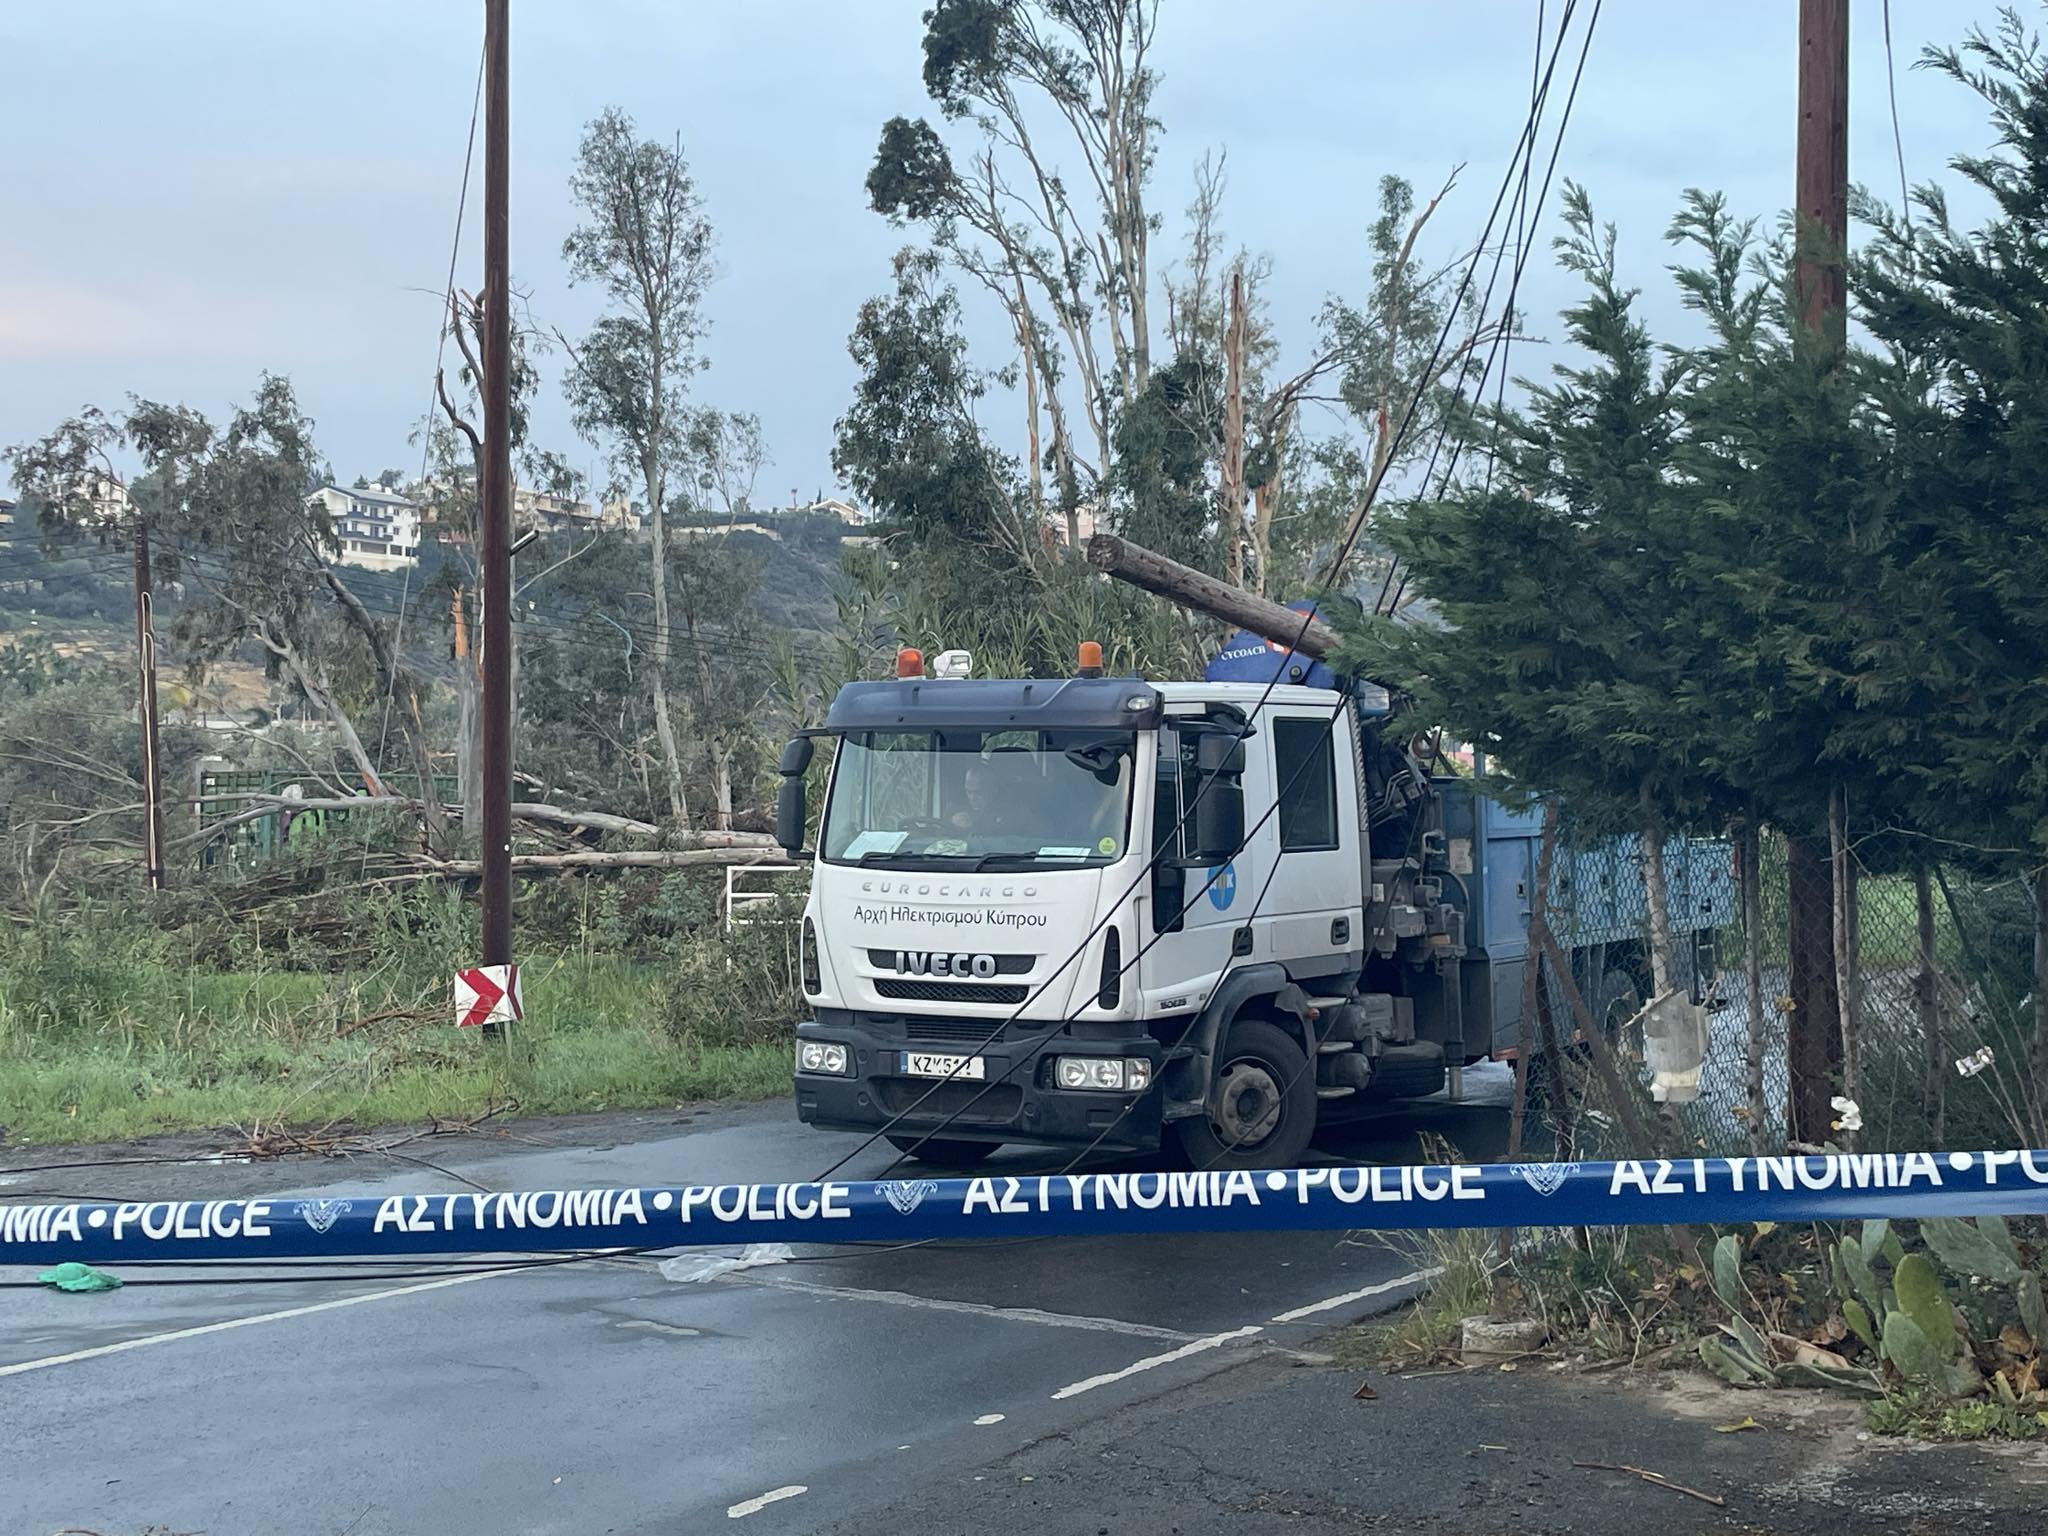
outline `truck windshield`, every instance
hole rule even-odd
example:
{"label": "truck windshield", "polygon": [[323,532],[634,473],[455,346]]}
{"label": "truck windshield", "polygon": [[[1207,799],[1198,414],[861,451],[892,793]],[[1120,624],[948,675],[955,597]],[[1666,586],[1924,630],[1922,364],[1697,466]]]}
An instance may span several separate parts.
{"label": "truck windshield", "polygon": [[1135,736],[1128,732],[939,730],[850,734],[839,748],[820,849],[826,861],[886,867],[1002,868],[1109,863],[1124,854],[1128,841]]}

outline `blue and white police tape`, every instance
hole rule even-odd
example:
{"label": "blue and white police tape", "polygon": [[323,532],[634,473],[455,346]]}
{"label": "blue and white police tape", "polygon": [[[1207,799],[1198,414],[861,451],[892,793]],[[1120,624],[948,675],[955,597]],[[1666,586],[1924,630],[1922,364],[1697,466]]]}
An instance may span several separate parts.
{"label": "blue and white police tape", "polygon": [[447,1254],[551,1252],[772,1242],[829,1243],[1064,1235],[1367,1229],[1532,1227],[2048,1214],[2048,1150],[1489,1165],[1300,1168],[1291,1170],[1104,1173],[493,1193],[398,1194],[254,1200],[175,1200],[0,1207],[0,1265]]}

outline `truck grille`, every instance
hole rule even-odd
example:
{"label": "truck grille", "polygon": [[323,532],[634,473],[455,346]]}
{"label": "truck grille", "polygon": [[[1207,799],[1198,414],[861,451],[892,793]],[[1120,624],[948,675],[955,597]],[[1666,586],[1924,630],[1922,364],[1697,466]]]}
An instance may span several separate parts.
{"label": "truck grille", "polygon": [[[989,957],[994,961],[997,975],[1013,975],[1026,974],[1032,969],[1037,957],[1030,954],[996,954]],[[905,952],[890,949],[870,948],[867,952],[870,963],[880,971],[900,971],[899,957],[905,957]],[[927,952],[917,952],[923,961],[931,958]]]}
{"label": "truck grille", "polygon": [[1022,1088],[1014,1083],[985,1084],[956,1081],[925,1082],[917,1079],[889,1078],[876,1080],[875,1090],[884,1113],[914,1116],[909,1129],[926,1121],[953,1120],[961,1124],[1007,1124],[1017,1116],[1022,1102]]}
{"label": "truck grille", "polygon": [[877,978],[873,982],[878,995],[888,999],[926,1002],[1012,1005],[1022,1003],[1030,992],[1028,986],[1021,984],[997,984]]}
{"label": "truck grille", "polygon": [[912,1040],[978,1044],[989,1040],[992,1033],[1000,1037],[1000,1030],[993,1030],[988,1020],[928,1018],[906,1016],[903,1021],[904,1036]]}

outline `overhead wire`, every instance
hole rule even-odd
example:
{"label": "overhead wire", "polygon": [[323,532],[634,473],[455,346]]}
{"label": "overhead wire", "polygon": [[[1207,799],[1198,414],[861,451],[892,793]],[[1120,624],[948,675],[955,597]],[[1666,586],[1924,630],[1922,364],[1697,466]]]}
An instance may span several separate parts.
{"label": "overhead wire", "polygon": [[[1545,78],[1545,85],[1523,128],[1487,220],[1485,230],[1446,313],[1423,376],[1427,377],[1441,354],[1475,275],[1516,174],[1516,167],[1524,157],[1534,155],[1541,101],[1547,98],[1548,81],[1560,58],[1577,0],[1568,0]],[[1163,840],[1123,892],[1055,970],[980,1042],[971,1048],[970,1055],[978,1055],[1003,1036],[1059,976],[1086,954],[1101,931],[1113,921],[1119,910],[1165,855],[1169,841],[1177,844],[1180,831],[1193,815],[1201,798],[1212,790],[1214,778],[1204,780],[1193,802],[1185,807],[1169,838]],[[939,1136],[995,1086],[1008,1080],[1028,1058],[1029,1051],[1072,1021],[1064,1017],[1034,1037],[1016,1042],[1026,1048],[996,1080],[984,1080],[973,1095],[946,1115],[940,1124],[916,1136],[911,1147],[898,1149],[907,1155]],[[820,1178],[826,1177],[878,1140],[882,1139],[942,1089],[957,1080],[958,1070],[934,1081],[919,1096],[832,1164]],[[1287,649],[1292,653],[1306,633],[1319,604],[1343,569],[1352,545],[1361,534],[1367,520],[1362,516],[1353,519],[1345,540],[1315,596],[1306,605],[1303,620]],[[1567,100],[1564,117],[1568,118],[1598,18],[1601,4],[1596,0],[1580,55],[1571,97]],[[1411,429],[1421,406],[1423,391],[1417,390],[1409,401],[1393,440],[1396,448]],[[1268,682],[1248,714],[1240,740],[1251,735],[1252,723],[1270,700],[1280,674],[1276,667],[1274,678]],[[1364,506],[1369,511],[1397,454],[1390,452],[1367,492]],[[1118,970],[1119,980],[1165,935],[1157,931]],[[1188,1029],[1193,1028],[1231,968],[1226,964],[1204,1000],[1203,1007],[1193,1012]],[[1182,909],[1183,914],[1213,885],[1222,866],[1211,870],[1207,878]],[[1324,728],[1326,736],[1350,706],[1349,697],[1340,697],[1337,707],[1332,710]],[[1546,192],[1562,145],[1563,127],[1561,123],[1543,185]],[[1279,809],[1278,798],[1246,836],[1246,844]],[[1261,896],[1271,883],[1270,874]],[[1499,261],[1497,255],[1495,273],[1497,277]],[[1519,265],[1514,281],[1519,281]]]}
{"label": "overhead wire", "polygon": [[[1574,107],[1604,0],[1594,0],[1587,31],[1560,118],[1545,175],[1535,204],[1538,218],[1545,204],[1561,151],[1563,139]],[[1450,439],[1451,450],[1435,496],[1439,501],[1447,495],[1458,463],[1467,445],[1467,434],[1461,433]],[[1421,488],[1427,498],[1427,479],[1448,437],[1452,419],[1447,415],[1432,451],[1430,463],[1425,469]],[[1506,344],[1506,333],[1499,333],[1488,348],[1486,364],[1480,376],[1479,389],[1482,393],[1495,360]],[[1519,250],[1510,281],[1510,294],[1517,290],[1533,246]],[[1394,588],[1392,600],[1379,610],[1389,616],[1397,614],[1410,575],[1405,572],[1399,585]],[[1570,2],[1560,28],[1569,26]],[[1498,447],[1498,422],[1492,443]],[[1391,580],[1395,570],[1391,565],[1386,579]]]}
{"label": "overhead wire", "polygon": [[[1502,339],[1504,343],[1508,328],[1506,322],[1513,314],[1526,248],[1526,239],[1518,232],[1518,258],[1503,307]],[[1068,1171],[1094,1152],[1122,1122],[1137,1102],[1133,1100],[1126,1104],[1115,1120],[1103,1128],[1069,1163]],[[1250,910],[1252,914],[1256,913],[1278,872],[1280,860],[1276,856]],[[1532,70],[1532,86],[1530,125],[1532,129],[1540,119],[1544,94],[1535,84]],[[1561,149],[1564,121],[1560,121],[1558,136],[1553,142],[1550,163],[1542,186],[1546,192]],[[1290,1092],[1302,1072],[1312,1070],[1316,1056],[1311,1052],[1282,1087],[1282,1099]],[[1579,67],[1583,70],[1586,51],[1590,49],[1593,32],[1599,18],[1599,4],[1597,0],[1589,21]],[[1531,151],[1522,161],[1521,186],[1526,193],[1529,172],[1533,164],[1534,137],[1532,132],[1527,139]],[[1568,0],[1560,25],[1557,48],[1561,48],[1569,27],[1573,5]],[[1188,1026],[1184,1028],[1177,1045],[1184,1044],[1199,1017],[1199,1013],[1192,1017]],[[1537,42],[1537,61],[1540,66],[1542,48],[1541,11],[1539,6]],[[1567,99],[1562,116],[1568,121],[1575,92]],[[1530,222],[1540,222],[1542,201],[1540,197]],[[1530,214],[1526,200],[1522,197],[1520,212],[1525,215]],[[1276,802],[1284,798],[1293,781],[1281,790]],[[1213,997],[1222,984],[1222,975],[1209,995]],[[1369,840],[1371,831],[1369,827],[1361,829],[1361,835]],[[1480,389],[1484,390],[1485,374],[1481,375]],[[1482,301],[1481,316],[1486,312]],[[1553,50],[1553,67],[1557,51]],[[1331,729],[1337,715],[1333,714]],[[1226,961],[1225,975],[1230,967]],[[1342,705],[1336,713],[1342,714]],[[1212,1158],[1210,1167],[1217,1161]]]}
{"label": "overhead wire", "polygon": [[[456,320],[454,312],[454,279],[459,258],[488,53],[487,45],[480,50],[447,271],[439,319],[432,388],[425,417],[430,424],[440,392],[447,339]],[[405,565],[404,582],[394,629],[392,652],[402,654],[405,617],[410,595],[410,580],[416,561]],[[382,762],[388,743],[388,732],[396,678],[395,667],[389,676],[383,705],[378,758]],[[429,466],[433,434],[430,426],[422,430],[420,479],[425,480]]]}
{"label": "overhead wire", "polygon": [[[1014,1023],[1038,996],[1069,966],[1084,954],[1108,919],[1098,923],[1046,982],[1041,984],[1036,994],[1027,998],[1017,1011],[1008,1018],[998,1023],[995,1030],[980,1048],[984,1048],[998,1038],[1010,1023]],[[1294,644],[1298,645],[1314,618],[1316,606],[1328,592],[1349,553],[1350,547],[1364,526],[1364,519],[1358,519],[1357,525],[1340,550],[1337,560],[1333,562],[1331,572],[1304,614],[1302,624],[1294,639]],[[1177,842],[1179,833],[1193,815],[1202,794],[1207,793],[1212,781],[1205,781],[1195,800],[1188,805],[1175,825],[1169,838],[1161,839],[1160,846],[1139,871],[1137,880],[1142,880],[1155,868],[1170,843]],[[844,1165],[853,1156],[887,1134],[890,1127],[901,1122],[902,1118],[930,1097],[930,1093],[951,1079],[938,1080],[915,1104],[892,1118],[888,1125],[866,1137],[863,1141],[819,1176],[821,1180]],[[1469,289],[1485,244],[1483,236],[1480,248],[1475,251],[1473,261],[1467,269],[1456,297],[1448,308],[1444,328],[1440,331],[1432,360],[1440,353],[1465,294]],[[1564,116],[1568,121],[1572,103],[1575,99],[1579,79],[1582,75],[1587,52],[1590,48],[1593,26],[1597,24],[1600,9],[1599,0],[1595,2],[1592,21],[1589,25],[1584,46],[1581,51],[1578,68],[1574,76],[1571,96],[1567,100]],[[1265,707],[1278,683],[1277,669],[1275,678],[1266,685],[1259,698],[1247,715],[1247,729],[1239,739],[1250,734],[1249,725]],[[1526,150],[1532,150],[1539,112],[1532,106],[1532,111],[1523,133],[1522,142],[1518,147],[1517,161],[1521,160]],[[606,1256],[601,1254],[574,1254],[551,1260],[528,1263],[512,1263],[505,1267],[524,1267],[541,1268],[553,1263],[568,1263],[584,1261],[588,1258]],[[1411,428],[1420,405],[1420,391],[1411,401],[1396,434],[1395,443],[1399,443]],[[1511,162],[1508,174],[1496,199],[1493,210],[1488,219],[1487,231],[1489,235],[1505,198],[1509,184],[1515,176],[1515,162]],[[1564,125],[1561,121],[1557,136],[1553,143],[1550,165],[1545,176],[1543,186],[1546,193],[1556,165],[1557,156],[1562,144]],[[1270,887],[1278,869],[1277,855],[1259,892],[1255,897],[1250,913],[1254,915]],[[1155,933],[1118,972],[1119,979],[1155,944],[1163,937],[1163,933]],[[1337,707],[1332,710],[1324,728],[1326,734],[1334,729],[1336,721],[1351,707],[1351,700],[1346,697],[1339,700]],[[1251,838],[1275,815],[1283,798],[1284,792],[1268,810],[1251,831],[1246,834],[1245,842],[1248,847]],[[1201,899],[1217,878],[1217,871],[1212,870],[1208,878],[1183,907],[1183,913],[1190,909],[1195,902]],[[1519,250],[1510,287],[1509,302],[1511,306],[1522,268],[1526,260],[1526,250]],[[1112,1127],[1105,1127],[1095,1140],[1069,1163],[1070,1168],[1086,1156],[1105,1138]],[[1384,469],[1368,489],[1365,502],[1368,509],[1376,498],[1385,474]],[[925,1139],[937,1135],[954,1121],[960,1111],[956,1111],[940,1125],[919,1138],[919,1145]],[[1560,30],[1558,47],[1561,48],[1565,31],[1569,26],[1572,4],[1568,2]],[[44,1165],[51,1168],[75,1168],[92,1165],[85,1163]],[[1316,758],[1312,756],[1297,768],[1296,780]],[[1200,1017],[1203,1010],[1198,1009],[1190,1016],[1189,1031]],[[1480,388],[1484,388],[1485,379],[1491,368],[1490,353],[1488,369],[1482,371]],[[438,1267],[425,1273],[444,1274],[451,1272],[445,1267]],[[1557,59],[1557,49],[1553,49],[1550,69],[1554,70]],[[1459,392],[1461,392],[1466,371],[1461,369]],[[1123,894],[1126,899],[1135,889],[1137,881]],[[1545,73],[1544,92],[1547,93],[1549,75]],[[1526,187],[1527,165],[1523,169],[1523,182]],[[113,1162],[132,1161],[153,1161],[148,1159],[132,1160],[109,1160]],[[1067,1020],[1061,1020],[1054,1028],[1064,1027]],[[1442,446],[1443,436],[1440,432],[1437,446]],[[1216,985],[1220,987],[1223,978],[1220,974]],[[1228,975],[1229,969],[1227,964],[1223,974]],[[1212,988],[1209,996],[1213,997],[1216,988]],[[173,1281],[147,1283],[182,1283]],[[206,1283],[201,1280],[188,1283]],[[1498,256],[1496,262],[1496,276],[1498,268]],[[902,1246],[919,1246],[914,1243]],[[1541,200],[1539,195],[1539,218]],[[359,1278],[350,1276],[336,1278]],[[1394,455],[1389,455],[1389,464]],[[1121,897],[1116,905],[1121,906]],[[261,1277],[246,1277],[254,1280]],[[1537,99],[1540,104],[1541,92]],[[1113,915],[1115,909],[1114,905],[1111,910]],[[171,1161],[190,1161],[186,1160],[166,1160]],[[632,1250],[642,1252],[648,1250]]]}
{"label": "overhead wire", "polygon": [[1901,194],[1901,211],[1906,230],[1910,235],[1912,224],[1911,197],[1905,161],[1896,83],[1896,73],[1892,33],[1890,0],[1882,0],[1882,27],[1885,52],[1890,115]]}

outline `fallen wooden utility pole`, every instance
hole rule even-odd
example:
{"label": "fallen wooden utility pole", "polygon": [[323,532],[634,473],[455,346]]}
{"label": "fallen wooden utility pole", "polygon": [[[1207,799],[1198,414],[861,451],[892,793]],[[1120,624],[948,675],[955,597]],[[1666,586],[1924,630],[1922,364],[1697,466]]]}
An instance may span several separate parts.
{"label": "fallen wooden utility pole", "polygon": [[1096,534],[1088,543],[1087,553],[1090,564],[1115,577],[1189,608],[1227,621],[1309,657],[1323,661],[1335,653],[1339,642],[1337,632],[1324,622],[1237,587],[1112,534]]}

